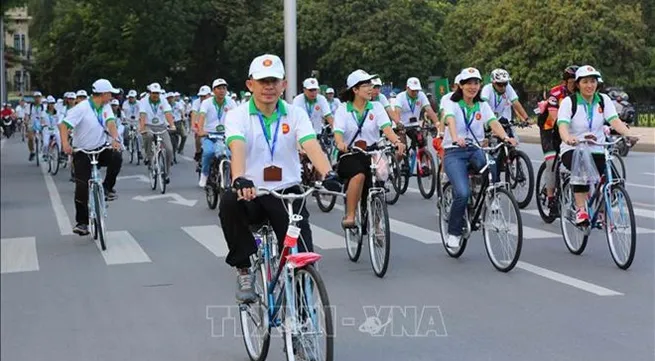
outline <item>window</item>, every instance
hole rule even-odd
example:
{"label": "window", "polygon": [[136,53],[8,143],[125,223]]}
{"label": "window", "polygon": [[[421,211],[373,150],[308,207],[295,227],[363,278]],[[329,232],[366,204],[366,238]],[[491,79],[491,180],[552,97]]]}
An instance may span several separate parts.
{"label": "window", "polygon": [[18,34],[14,34],[14,44],[13,46],[16,51],[20,51],[20,35]]}
{"label": "window", "polygon": [[23,56],[26,55],[26,49],[25,34],[21,34],[20,37],[20,45],[21,53]]}
{"label": "window", "polygon": [[13,84],[15,89],[16,89],[20,88],[21,80],[21,70],[16,70],[14,76],[14,84]]}

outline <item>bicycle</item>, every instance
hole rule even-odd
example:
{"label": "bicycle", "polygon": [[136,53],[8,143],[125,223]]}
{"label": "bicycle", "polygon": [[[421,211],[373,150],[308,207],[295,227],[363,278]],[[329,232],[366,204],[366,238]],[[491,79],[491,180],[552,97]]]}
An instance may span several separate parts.
{"label": "bicycle", "polygon": [[[369,254],[373,270],[376,276],[381,278],[385,276],[389,263],[391,238],[388,211],[385,196],[386,191],[382,182],[378,181],[376,175],[379,161],[390,148],[395,149],[393,145],[383,145],[377,144],[367,147],[368,151],[353,145],[350,152],[342,154],[340,158],[358,153],[362,153],[371,157],[370,169],[372,174],[372,185],[366,196],[366,214],[362,217],[361,202],[358,202],[355,219],[355,228],[349,228],[344,230],[346,249],[349,259],[353,262],[357,262],[361,253],[365,226],[368,237]],[[345,194],[327,191],[324,193],[343,196],[345,200]]]}
{"label": "bicycle", "polygon": [[[402,183],[400,165],[396,157],[395,147],[388,147],[384,153],[384,154],[388,168],[388,177],[385,183],[385,200],[388,205],[392,205],[396,203],[400,197],[401,181]],[[382,138],[378,144],[385,146],[392,144],[386,138]]]}
{"label": "bicycle", "polygon": [[[417,131],[418,144],[412,144],[407,153],[400,161],[400,168],[401,178],[399,190],[402,195],[406,192],[409,184],[409,178],[416,175],[420,193],[425,199],[429,199],[433,196],[436,189],[437,181],[437,167],[433,156],[426,147],[427,132],[430,132],[434,137],[437,133],[435,126],[414,127]],[[429,178],[429,186],[423,183]],[[399,132],[406,134],[406,128]]]}
{"label": "bicycle", "polygon": [[[251,270],[255,278],[254,288],[258,296],[256,302],[239,304],[240,322],[246,350],[251,360],[261,361],[266,360],[270,344],[271,327],[281,328],[284,334],[285,352],[289,361],[296,360],[298,355],[302,360],[333,360],[333,326],[332,315],[326,287],[314,264],[321,258],[319,254],[311,252],[298,253],[297,243],[300,230],[297,225],[303,218],[300,214],[294,212],[293,201],[303,199],[299,209],[303,208],[306,198],[321,188],[321,182],[317,182],[302,194],[281,194],[273,190],[258,188],[257,196],[272,195],[284,202],[289,216],[289,225],[284,242],[283,249],[279,252],[277,239],[270,224],[266,223],[256,228],[254,234],[258,250],[251,257]],[[318,295],[321,304],[309,306],[309,300],[314,300],[314,295]],[[319,342],[325,335],[325,346],[322,353]]]}
{"label": "bicycle", "polygon": [[[305,153],[301,153],[300,157],[301,159],[301,175],[302,183],[304,187],[311,187],[314,183],[320,179],[318,172],[314,169],[312,164]],[[315,193],[314,195],[317,204],[320,210],[326,213],[331,211],[334,207],[336,203],[336,196],[331,195],[327,194],[323,194]]]}
{"label": "bicycle", "polygon": [[[59,148],[56,142],[55,135],[51,133],[50,138],[48,144],[48,152],[45,156],[48,161],[48,172],[52,174],[53,176],[57,174],[60,166],[61,161]],[[55,131],[55,127],[49,127],[51,132]]]}
{"label": "bicycle", "polygon": [[231,178],[230,169],[231,165],[229,157],[229,152],[225,144],[225,137],[224,133],[208,133],[206,137],[214,141],[214,156],[210,168],[205,189],[206,198],[209,209],[215,209],[218,203],[219,195],[223,194],[231,186]]}
{"label": "bicycle", "polygon": [[[439,215],[441,240],[448,255],[454,258],[458,258],[462,255],[473,232],[481,229],[487,255],[493,266],[499,271],[508,272],[514,268],[519,259],[522,247],[523,235],[522,219],[518,204],[512,193],[507,190],[507,184],[503,182],[493,183],[493,176],[489,167],[496,162],[490,154],[503,146],[503,142],[493,147],[482,147],[467,138],[467,146],[474,146],[485,151],[486,165],[476,171],[469,166],[469,178],[472,194],[468,201],[464,216],[465,224],[459,247],[455,249],[448,248],[446,240],[451,207],[453,200],[452,182],[448,181],[443,185]],[[500,241],[499,254],[494,249],[490,235],[490,229],[504,235],[507,242]],[[515,220],[500,219],[503,215],[502,204],[510,205],[507,210],[515,214]],[[510,244],[509,237],[512,233],[516,233],[516,241]]]}
{"label": "bicycle", "polygon": [[98,166],[98,162],[97,158],[99,154],[108,149],[113,149],[108,144],[98,149],[90,151],[82,149],[73,149],[73,152],[83,152],[91,157],[91,176],[88,183],[89,187],[89,199],[88,203],[89,219],[89,225],[94,240],[99,240],[102,251],[106,251],[106,245],[107,235],[106,230],[107,208],[104,189],[100,172]]}
{"label": "bicycle", "polygon": [[161,134],[168,132],[168,129],[156,132],[150,129],[147,130],[154,136],[152,141],[153,153],[149,166],[149,176],[151,189],[154,190],[157,188],[157,184],[159,184],[161,194],[165,194],[167,185],[166,180],[167,175],[165,170],[168,163],[165,148]]}
{"label": "bicycle", "polygon": [[130,154],[130,163],[134,163],[135,151],[137,156],[136,165],[140,165],[141,156],[140,150],[138,146],[138,136],[135,125],[130,124],[129,127],[127,139],[128,141],[128,150]]}
{"label": "bicycle", "polygon": [[[618,139],[611,142],[598,142],[591,139],[585,139],[580,142],[604,147],[605,163],[605,171],[590,197],[588,197],[586,206],[590,211],[590,221],[580,225],[575,225],[575,207],[572,187],[570,187],[570,172],[562,164],[559,170],[561,181],[560,222],[564,241],[568,250],[575,255],[581,255],[585,250],[591,230],[595,228],[600,229],[604,227],[611,255],[616,265],[621,269],[625,270],[629,268],[633,262],[636,248],[636,222],[633,207],[628,193],[624,186],[624,180],[620,178],[614,179],[616,171],[611,164],[609,148],[622,140]],[[630,228],[629,244],[624,244],[622,250],[618,249],[619,245],[614,244],[614,231],[621,229]],[[613,215],[611,208],[620,204],[619,215]],[[618,220],[624,221],[628,224],[616,225]],[[574,232],[569,235],[569,230]]]}

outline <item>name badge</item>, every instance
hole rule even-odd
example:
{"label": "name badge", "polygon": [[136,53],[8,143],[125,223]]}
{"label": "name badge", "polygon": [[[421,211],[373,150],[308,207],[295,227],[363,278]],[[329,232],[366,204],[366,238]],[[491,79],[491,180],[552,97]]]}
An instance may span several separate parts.
{"label": "name badge", "polygon": [[157,124],[159,123],[159,119],[157,118],[153,118],[152,121],[153,124]]}
{"label": "name badge", "polygon": [[220,124],[218,125],[217,125],[215,129],[216,129],[217,132],[223,132],[225,130],[224,125]]}
{"label": "name badge", "polygon": [[354,143],[355,146],[364,150],[366,149],[367,145],[367,143],[363,140],[359,140]]}
{"label": "name badge", "polygon": [[263,177],[264,181],[281,181],[282,179],[282,169],[278,167],[274,166],[270,166],[263,169]]}

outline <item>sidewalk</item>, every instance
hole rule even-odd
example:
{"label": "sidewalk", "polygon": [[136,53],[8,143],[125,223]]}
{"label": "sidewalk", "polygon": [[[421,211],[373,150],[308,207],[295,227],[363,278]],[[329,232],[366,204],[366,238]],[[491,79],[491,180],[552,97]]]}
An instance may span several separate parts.
{"label": "sidewalk", "polygon": [[[639,127],[630,127],[635,133],[640,135],[638,143],[631,149],[635,151],[648,152],[655,152],[655,128]],[[528,143],[533,143],[540,144],[539,128],[535,125],[534,125],[528,128],[522,128],[516,129],[521,142]]]}

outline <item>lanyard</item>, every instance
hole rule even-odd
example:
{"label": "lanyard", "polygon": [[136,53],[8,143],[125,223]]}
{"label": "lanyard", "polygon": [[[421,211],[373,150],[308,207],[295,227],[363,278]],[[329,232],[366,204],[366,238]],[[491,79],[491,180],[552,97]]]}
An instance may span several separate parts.
{"label": "lanyard", "polygon": [[104,127],[102,116],[102,108],[100,108],[96,109],[94,104],[91,99],[88,99],[89,103],[93,111],[96,113],[97,119],[102,128],[103,127]]}
{"label": "lanyard", "polygon": [[475,113],[477,113],[475,111],[471,112],[470,117],[466,117],[466,112],[464,108],[460,106],[464,119],[467,130],[474,138],[476,142],[476,143],[480,144],[476,137],[471,128],[471,125],[473,121]]}
{"label": "lanyard", "polygon": [[149,101],[149,103],[151,107],[153,115],[153,117],[156,117],[157,115],[157,110],[159,103],[154,103],[154,104]]}
{"label": "lanyard", "polygon": [[[497,93],[494,90],[494,112],[496,112],[499,106],[502,102],[503,101],[502,96],[499,97]],[[498,99],[499,99],[499,101],[495,101]]]}
{"label": "lanyard", "polygon": [[408,105],[409,106],[412,113],[413,114],[414,114],[415,106],[416,106],[415,102],[413,103],[412,103],[408,94],[406,94]]}
{"label": "lanyard", "polygon": [[213,103],[216,110],[217,116],[219,123],[222,119],[223,111],[226,101],[224,98],[222,105],[220,107],[216,101],[216,100],[215,96],[213,99]]}
{"label": "lanyard", "polygon": [[313,107],[312,103],[311,103],[306,100],[305,99],[305,104],[306,110],[311,121],[313,111]]}
{"label": "lanyard", "polygon": [[273,137],[272,144],[269,139],[270,137],[265,135],[269,133],[266,133],[266,127],[263,116],[259,110],[257,113],[260,123],[263,132],[267,142],[271,156],[271,161],[273,161],[274,154],[277,141],[278,137],[278,132],[281,121],[281,114],[278,108],[277,113],[277,122],[275,130]]}
{"label": "lanyard", "polygon": [[592,130],[593,120],[593,102],[592,100],[592,104],[588,106],[587,102],[585,100],[583,103],[587,117],[588,127],[590,132]]}

